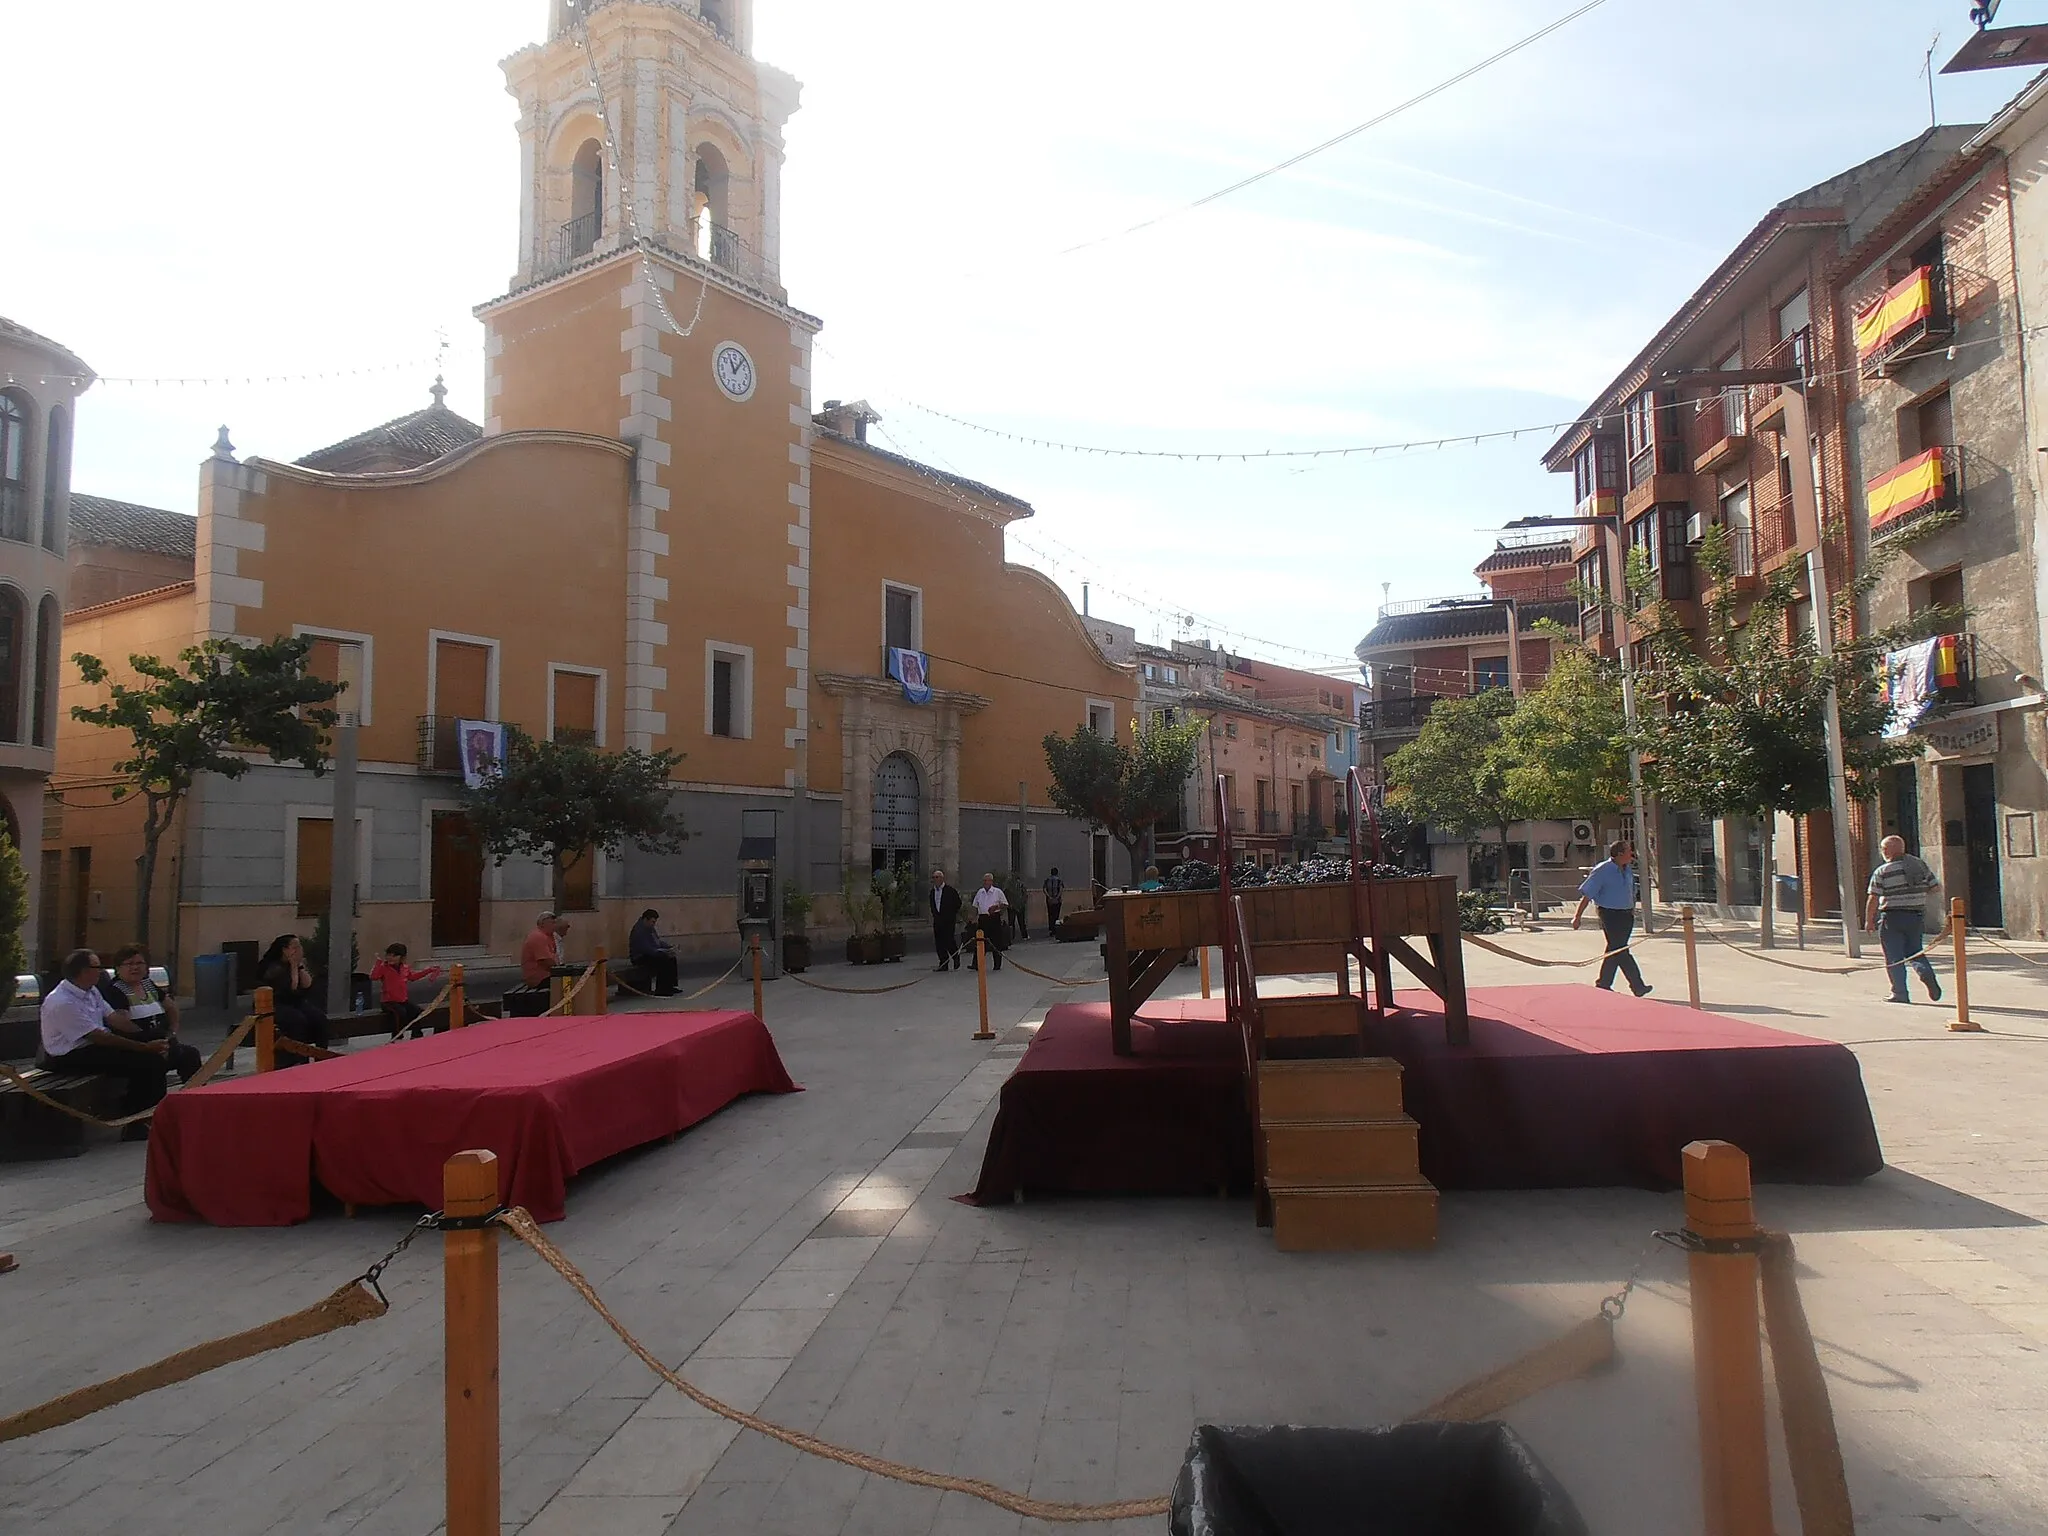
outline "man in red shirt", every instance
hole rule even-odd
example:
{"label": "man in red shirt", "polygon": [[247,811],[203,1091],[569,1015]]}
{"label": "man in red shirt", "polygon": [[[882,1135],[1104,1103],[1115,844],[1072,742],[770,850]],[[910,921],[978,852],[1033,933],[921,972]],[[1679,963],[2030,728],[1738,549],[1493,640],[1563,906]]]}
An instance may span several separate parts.
{"label": "man in red shirt", "polygon": [[555,966],[561,963],[560,936],[567,931],[569,924],[552,911],[542,911],[523,943],[520,956],[522,983],[529,987],[546,989]]}

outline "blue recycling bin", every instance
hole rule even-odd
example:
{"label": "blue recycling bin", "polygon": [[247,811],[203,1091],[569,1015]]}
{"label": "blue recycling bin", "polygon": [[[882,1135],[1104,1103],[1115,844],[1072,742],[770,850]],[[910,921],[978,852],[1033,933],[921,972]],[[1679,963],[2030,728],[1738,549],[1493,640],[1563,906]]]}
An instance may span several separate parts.
{"label": "blue recycling bin", "polygon": [[235,1001],[236,956],[230,953],[200,954],[193,958],[196,1006],[231,1009]]}

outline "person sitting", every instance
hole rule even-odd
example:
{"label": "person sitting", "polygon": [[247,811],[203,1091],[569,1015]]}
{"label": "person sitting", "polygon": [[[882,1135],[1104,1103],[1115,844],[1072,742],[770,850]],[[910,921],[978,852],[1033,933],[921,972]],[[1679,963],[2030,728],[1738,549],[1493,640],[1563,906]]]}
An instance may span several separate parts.
{"label": "person sitting", "polygon": [[1157,866],[1148,864],[1144,869],[1142,878],[1138,888],[1142,892],[1156,892],[1163,889],[1163,883]]}
{"label": "person sitting", "polygon": [[654,909],[646,909],[629,933],[628,954],[630,963],[644,970],[650,980],[649,991],[656,996],[672,996],[677,990],[678,962],[672,947],[662,938],[658,930],[659,912]]}
{"label": "person sitting", "polygon": [[[121,1115],[143,1113],[158,1105],[166,1094],[167,1040],[143,1040],[125,1012],[112,1008],[97,987],[103,973],[98,955],[82,948],[69,954],[62,965],[61,979],[41,1001],[39,1025],[43,1067],[58,1072],[103,1075],[119,1079],[123,1085]],[[123,1128],[123,1140],[146,1140],[147,1126],[139,1122]]]}
{"label": "person sitting", "polygon": [[437,965],[415,970],[407,964],[408,948],[403,942],[388,945],[371,973],[371,981],[378,985],[381,1008],[389,1024],[393,1039],[410,1027],[416,1039],[422,1032],[416,1025],[422,1010],[410,1001],[410,985],[417,981],[432,981],[442,973]]}
{"label": "person sitting", "polygon": [[[271,989],[273,1016],[277,1034],[325,1050],[330,1044],[329,1021],[314,978],[306,964],[302,940],[295,933],[275,937],[259,964],[259,983]],[[288,1050],[278,1055],[278,1066],[295,1065],[306,1058]]]}
{"label": "person sitting", "polygon": [[166,1045],[166,1063],[188,1084],[203,1065],[200,1051],[178,1038],[179,1016],[174,999],[158,989],[150,979],[150,956],[144,945],[131,943],[114,952],[112,976],[101,978],[98,989],[111,1008],[126,1015],[140,1040],[163,1040]]}
{"label": "person sitting", "polygon": [[560,935],[566,932],[569,925],[552,910],[544,910],[538,916],[522,945],[520,956],[521,983],[504,995],[504,1010],[507,1017],[530,1017],[544,1014],[549,1004],[550,982],[561,962]]}

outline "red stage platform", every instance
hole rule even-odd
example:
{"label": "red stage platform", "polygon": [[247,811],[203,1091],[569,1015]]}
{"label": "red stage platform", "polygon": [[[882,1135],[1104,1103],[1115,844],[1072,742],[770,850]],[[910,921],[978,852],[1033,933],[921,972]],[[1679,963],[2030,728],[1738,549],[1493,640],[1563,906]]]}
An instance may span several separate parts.
{"label": "red stage platform", "polygon": [[750,1012],[627,1013],[495,1021],[292,1069],[218,1083],[167,1098],[156,1114],[148,1151],[146,1199],[156,1220],[283,1226],[310,1216],[314,1181],[346,1204],[439,1206],[442,1164],[459,1149],[488,1148],[499,1158],[501,1198],[548,1222],[563,1217],[568,1177],[610,1156],[683,1130],[750,1092],[797,1092],[763,1023]]}
{"label": "red stage platform", "polygon": [[[1685,1007],[1572,985],[1476,989],[1469,992],[1472,1044],[1448,1047],[1438,998],[1407,991],[1372,1029],[1371,1051],[1403,1063],[1405,1110],[1419,1123],[1422,1172],[1440,1188],[1678,1187],[1680,1148],[1693,1139],[1721,1138],[1743,1146],[1760,1181],[1837,1183],[1877,1172],[1883,1160],[1855,1056],[1840,1045]],[[1016,1192],[1188,1193],[1250,1187],[1251,1129],[1245,1111],[1243,1046],[1218,1001],[1150,1002],[1140,1016],[1131,1057],[1114,1055],[1106,1002],[1055,1006],[1003,1090],[973,1203],[1006,1201]]]}

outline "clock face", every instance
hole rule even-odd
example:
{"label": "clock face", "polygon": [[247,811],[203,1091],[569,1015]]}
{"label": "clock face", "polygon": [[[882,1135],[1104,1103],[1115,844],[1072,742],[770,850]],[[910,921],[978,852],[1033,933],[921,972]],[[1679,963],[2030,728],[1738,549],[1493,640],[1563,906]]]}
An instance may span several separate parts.
{"label": "clock face", "polygon": [[713,369],[715,380],[722,391],[735,401],[744,401],[750,397],[755,387],[755,370],[753,361],[747,351],[736,342],[724,342],[716,348],[713,355]]}

